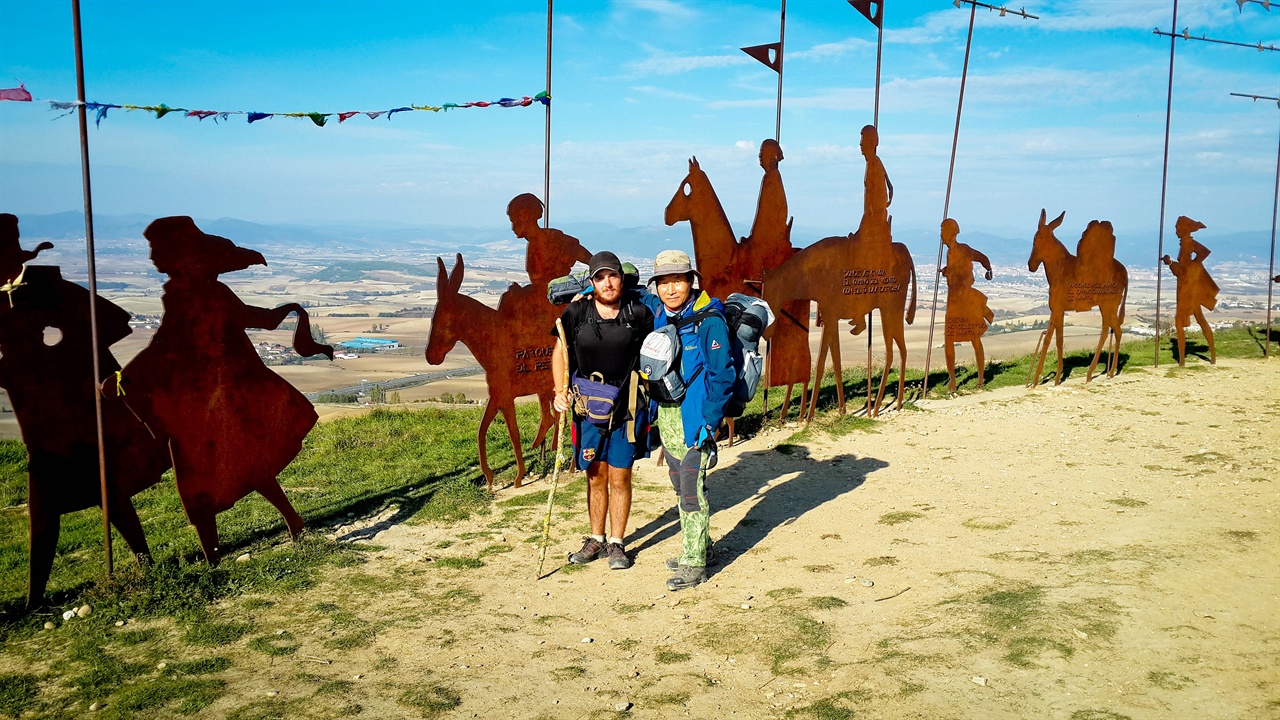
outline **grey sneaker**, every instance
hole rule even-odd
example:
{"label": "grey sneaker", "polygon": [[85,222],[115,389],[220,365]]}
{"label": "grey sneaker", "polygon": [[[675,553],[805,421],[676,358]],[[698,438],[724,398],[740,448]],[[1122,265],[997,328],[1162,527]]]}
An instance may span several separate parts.
{"label": "grey sneaker", "polygon": [[609,566],[611,570],[627,569],[631,567],[632,562],[627,555],[622,544],[618,543],[608,543],[606,547],[606,552],[608,556]]}
{"label": "grey sneaker", "polygon": [[[718,565],[718,560],[716,556],[714,545],[709,545],[706,552],[705,562],[707,567]],[[679,561],[678,557],[668,558],[665,562],[666,568],[670,571],[675,571],[679,569]]]}
{"label": "grey sneaker", "polygon": [[706,568],[680,565],[673,576],[669,578],[666,584],[669,591],[676,591],[695,587],[698,585],[707,581]]}
{"label": "grey sneaker", "polygon": [[569,555],[568,558],[569,562],[575,564],[586,564],[591,562],[602,556],[605,552],[605,544],[591,537],[586,537],[582,548],[578,551]]}

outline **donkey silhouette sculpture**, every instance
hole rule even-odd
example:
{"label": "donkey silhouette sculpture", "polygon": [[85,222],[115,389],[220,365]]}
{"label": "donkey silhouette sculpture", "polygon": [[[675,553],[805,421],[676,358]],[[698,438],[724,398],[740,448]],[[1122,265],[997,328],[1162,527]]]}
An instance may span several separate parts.
{"label": "donkey silhouette sculpture", "polygon": [[1033,388],[1040,384],[1051,338],[1056,338],[1057,356],[1056,386],[1063,381],[1063,319],[1066,311],[1085,312],[1097,307],[1101,312],[1103,325],[1095,352],[1087,374],[1086,382],[1090,381],[1101,356],[1104,344],[1111,340],[1107,370],[1107,376],[1114,376],[1119,370],[1118,354],[1127,297],[1128,277],[1126,268],[1114,258],[1115,238],[1111,222],[1091,220],[1077,245],[1077,255],[1072,255],[1053,233],[1063,222],[1065,211],[1054,220],[1046,224],[1046,211],[1042,209],[1028,264],[1029,271],[1036,272],[1043,263],[1049,286],[1050,324],[1041,335],[1035,352],[1040,356],[1033,364],[1034,372],[1027,384]]}
{"label": "donkey silhouette sculpture", "polygon": [[[682,221],[690,222],[697,268],[702,276],[702,289],[722,300],[735,292],[758,296],[761,292],[749,282],[761,278],[765,270],[778,267],[795,253],[790,241],[791,220],[782,222],[780,218],[786,214],[786,201],[776,163],[781,159],[781,150],[773,140],[766,140],[761,146],[760,159],[765,171],[751,237],[737,240],[713,187],[695,157],[689,160],[689,172],[664,211],[667,226]],[[803,406],[810,378],[809,303],[808,299],[798,299],[779,305],[770,304],[778,319],[769,336],[768,386],[787,386],[780,419],[784,419],[794,385],[802,384],[801,402]]]}
{"label": "donkey silhouette sculpture", "polygon": [[[57,266],[22,265],[51,244],[43,243],[33,252],[19,249],[17,217],[0,214],[0,276],[10,297],[0,299],[0,386],[8,392],[28,453],[28,484],[29,546],[27,606],[36,606],[43,598],[56,552],[62,515],[102,503],[99,473],[88,290],[62,277]],[[150,554],[131,496],[159,482],[171,463],[166,445],[154,439],[114,393],[102,399],[108,509],[111,522],[141,561]],[[99,330],[99,366],[102,373],[112,373],[120,367],[107,348],[130,333],[128,312],[99,296],[94,298]],[[46,328],[56,329],[61,336],[50,333],[46,342]]]}
{"label": "donkey silhouette sculpture", "polygon": [[519,488],[526,473],[514,403],[516,397],[537,394],[541,417],[533,448],[542,445],[557,416],[550,407],[554,390],[550,363],[555,340],[548,332],[554,327],[557,311],[543,293],[527,292],[528,288],[517,287],[504,293],[497,310],[459,292],[465,271],[463,257],[458,253],[452,273],[447,272],[443,260],[438,258],[437,300],[425,355],[427,362],[438,366],[459,341],[468,348],[484,370],[489,395],[478,430],[478,445],[481,470],[489,487],[493,485],[494,474],[487,461],[487,431],[497,413],[502,412],[517,462],[517,474],[514,485]]}
{"label": "donkey silhouette sculpture", "polygon": [[[887,257],[880,245],[863,241],[856,232],[848,235],[828,237],[798,251],[777,269],[765,271],[765,299],[773,308],[792,299],[814,300],[824,321],[815,376],[815,390],[808,403],[806,421],[814,418],[818,383],[823,376],[826,354],[830,348],[840,411],[844,412],[845,404],[838,336],[840,319],[851,319],[855,336],[866,329],[866,318],[872,310],[879,309],[886,357],[878,393],[867,414],[877,415],[885,392],[885,384],[893,364],[893,348],[896,343],[901,355],[897,408],[901,409],[904,398],[906,353],[905,326],[915,320],[916,276],[913,262],[906,245],[896,242],[889,244]],[[911,299],[907,300],[909,279]]]}

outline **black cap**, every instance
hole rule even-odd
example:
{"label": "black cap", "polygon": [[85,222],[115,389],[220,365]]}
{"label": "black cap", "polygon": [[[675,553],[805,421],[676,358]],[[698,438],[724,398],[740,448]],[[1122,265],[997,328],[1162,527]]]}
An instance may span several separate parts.
{"label": "black cap", "polygon": [[622,265],[619,259],[613,252],[607,251],[602,251],[597,253],[590,258],[588,277],[593,278],[601,269],[609,269],[615,271],[620,277],[622,274]]}

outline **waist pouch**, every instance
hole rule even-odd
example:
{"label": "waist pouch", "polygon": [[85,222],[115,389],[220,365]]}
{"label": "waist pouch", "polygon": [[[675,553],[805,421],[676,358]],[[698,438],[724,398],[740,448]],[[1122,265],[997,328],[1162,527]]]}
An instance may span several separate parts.
{"label": "waist pouch", "polygon": [[599,373],[593,373],[586,379],[575,373],[571,383],[574,411],[578,416],[593,424],[608,426],[612,420],[617,399],[621,392],[621,388],[604,382],[603,376]]}

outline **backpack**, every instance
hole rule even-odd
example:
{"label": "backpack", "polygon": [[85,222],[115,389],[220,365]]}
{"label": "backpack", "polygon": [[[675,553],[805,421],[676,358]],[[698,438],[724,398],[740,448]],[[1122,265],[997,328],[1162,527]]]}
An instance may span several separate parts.
{"label": "backpack", "polygon": [[[764,329],[773,322],[774,317],[766,302],[760,299],[734,293],[726,300],[724,315],[729,330],[730,351],[737,376],[734,383],[731,397],[725,409],[726,417],[739,417],[755,395],[763,372],[763,359],[759,351],[759,342]],[[708,309],[675,321],[655,330],[646,337],[641,349],[640,360],[640,375],[647,380],[651,397],[661,402],[678,402],[683,398],[687,385],[679,371],[683,345],[678,333],[682,327],[699,322],[717,311]],[[704,369],[700,366],[687,381],[691,384]]]}
{"label": "backpack", "polygon": [[759,344],[763,331],[774,322],[774,316],[766,301],[734,292],[725,301],[725,318],[729,328],[731,349],[737,374],[732,395],[726,409],[726,417],[735,418],[741,416],[746,406],[755,396],[763,370],[763,358],[759,350]]}

